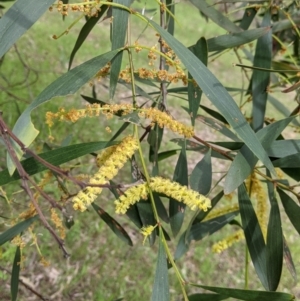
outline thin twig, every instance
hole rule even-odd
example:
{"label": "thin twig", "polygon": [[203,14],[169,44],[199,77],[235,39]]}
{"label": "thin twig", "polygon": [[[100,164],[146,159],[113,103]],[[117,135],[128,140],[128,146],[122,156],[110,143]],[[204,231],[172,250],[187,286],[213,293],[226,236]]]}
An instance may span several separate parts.
{"label": "thin twig", "polygon": [[2,112],[0,112],[0,132],[9,154],[13,162],[14,163],[19,174],[22,182],[21,188],[26,192],[34,206],[38,214],[40,219],[44,226],[52,235],[57,242],[59,246],[63,252],[65,257],[70,257],[64,246],[64,242],[56,233],[50,225],[46,219],[44,215],[36,201],[32,192],[28,184],[29,180],[30,182],[29,176],[24,169],[19,160],[13,147],[9,137],[9,133],[8,129],[3,121],[2,116]]}

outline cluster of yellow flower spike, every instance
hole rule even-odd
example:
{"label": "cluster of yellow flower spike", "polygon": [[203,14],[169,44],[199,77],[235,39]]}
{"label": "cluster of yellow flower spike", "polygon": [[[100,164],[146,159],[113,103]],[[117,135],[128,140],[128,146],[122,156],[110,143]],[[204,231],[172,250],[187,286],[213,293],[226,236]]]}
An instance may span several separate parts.
{"label": "cluster of yellow flower spike", "polygon": [[[197,192],[170,180],[159,177],[154,177],[150,179],[149,188],[153,191],[163,194],[187,205],[192,210],[200,209],[206,212],[211,206],[211,201],[207,198]],[[146,199],[148,194],[148,188],[146,183],[145,183],[129,188],[119,199],[115,201],[116,209],[116,213],[121,214],[125,214],[129,207],[137,202],[141,199]]]}
{"label": "cluster of yellow flower spike", "polygon": [[[113,152],[104,154],[105,160],[101,160],[101,155],[98,163],[102,164],[99,169],[97,173],[93,175],[89,181],[90,184],[99,185],[105,184],[110,180],[114,178],[118,172],[131,157],[138,148],[138,143],[136,139],[132,136],[128,136],[123,139],[120,144],[112,147]],[[90,204],[94,202],[97,197],[102,191],[102,187],[95,187],[89,186],[79,192],[73,199],[73,208],[76,210],[85,211]]]}
{"label": "cluster of yellow flower spike", "polygon": [[[54,124],[54,120],[76,122],[79,118],[98,116],[100,115],[100,112],[108,119],[112,118],[114,114],[119,113],[124,116],[133,112],[135,110],[131,104],[113,104],[109,105],[107,104],[101,107],[99,104],[91,104],[93,105],[88,105],[86,109],[77,110],[73,109],[66,111],[61,107],[57,113],[49,112],[46,113],[46,124],[50,127]],[[165,112],[160,111],[156,108],[140,108],[139,111],[139,117],[150,119],[153,123],[157,123],[161,128],[164,127],[168,128],[172,131],[188,138],[192,137],[194,134],[194,130],[192,126],[187,126],[182,123],[175,120],[169,115]]]}
{"label": "cluster of yellow flower spike", "polygon": [[[50,7],[48,11],[53,11],[53,7],[56,7],[57,10],[61,15],[66,16],[68,15],[69,11],[74,12],[80,12],[85,14],[85,15],[90,17],[94,16],[96,17],[101,10],[101,8],[97,6],[100,2],[100,0],[96,0],[92,1],[88,0],[83,0],[84,3],[72,4],[64,4],[63,1],[57,1],[57,4]],[[92,2],[94,3],[89,3]]]}

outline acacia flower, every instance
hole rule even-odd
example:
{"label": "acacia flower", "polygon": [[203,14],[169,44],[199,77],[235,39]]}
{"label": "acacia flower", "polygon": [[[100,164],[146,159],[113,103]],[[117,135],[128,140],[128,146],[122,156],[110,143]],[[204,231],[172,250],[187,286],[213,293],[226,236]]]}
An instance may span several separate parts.
{"label": "acacia flower", "polygon": [[144,237],[143,244],[144,244],[148,236],[150,236],[153,231],[157,226],[157,225],[154,226],[150,225],[148,226],[144,226],[144,227],[140,229],[141,234],[145,236]]}
{"label": "acacia flower", "polygon": [[152,178],[150,183],[150,187],[153,191],[164,194],[172,198],[177,200],[177,201],[185,203],[192,210],[200,209],[206,212],[211,206],[211,202],[209,199],[197,192],[188,188],[188,187],[180,185],[179,183],[175,182],[159,177]]}
{"label": "acacia flower", "polygon": [[[177,200],[177,201],[185,203],[192,210],[200,209],[206,211],[211,207],[211,203],[209,199],[195,191],[187,188],[186,186],[183,186],[178,183],[159,177],[155,177],[150,180],[149,186],[151,190],[160,193],[162,193]],[[132,187],[125,192],[119,199],[115,201],[116,209],[116,214],[125,214],[129,207],[137,202],[141,199],[146,199],[148,193],[147,184],[143,183],[136,186]]]}
{"label": "acacia flower", "polygon": [[212,247],[213,252],[218,253],[220,253],[227,249],[235,243],[243,239],[244,237],[244,233],[242,229],[240,229],[230,236],[222,240],[217,243],[215,243]]}
{"label": "acacia flower", "polygon": [[[127,136],[122,140],[120,144],[111,147],[112,152],[109,150],[104,151],[104,157],[100,158],[100,163],[98,159],[98,164],[102,164],[99,169],[89,181],[90,184],[102,185],[108,183],[108,181],[114,178],[118,172],[131,157],[138,148],[138,143],[136,139],[132,136]],[[89,205],[94,202],[97,197],[102,191],[102,187],[93,187],[89,186],[79,192],[73,199],[73,208],[82,212],[86,210]]]}
{"label": "acacia flower", "polygon": [[185,136],[187,138],[191,138],[194,134],[194,130],[192,126],[187,126],[182,123],[175,120],[169,115],[165,112],[160,111],[156,108],[148,108],[140,111],[139,116],[147,118],[158,124],[158,126],[162,128],[164,126],[168,128],[172,131]]}
{"label": "acacia flower", "polygon": [[148,184],[144,183],[132,187],[127,190],[126,191],[119,199],[115,201],[116,209],[116,213],[119,214],[125,214],[131,205],[133,205],[141,199],[147,199],[148,193],[147,185]]}

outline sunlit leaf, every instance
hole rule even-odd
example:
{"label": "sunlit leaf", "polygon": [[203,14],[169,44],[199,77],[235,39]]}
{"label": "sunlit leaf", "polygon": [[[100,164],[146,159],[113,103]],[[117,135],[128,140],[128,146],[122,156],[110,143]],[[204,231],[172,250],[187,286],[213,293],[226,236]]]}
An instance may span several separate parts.
{"label": "sunlit leaf", "polygon": [[1,18],[0,21],[0,58],[4,55],[17,40],[42,16],[42,14],[56,1],[52,0],[40,0],[22,1],[20,0],[15,2]]}
{"label": "sunlit leaf", "polygon": [[[127,10],[117,7],[112,7],[112,18],[113,18],[111,34],[112,47],[112,51],[121,48],[125,46],[125,39],[127,30],[129,13]],[[110,80],[110,98],[113,99],[115,92],[121,68],[122,62],[123,52],[119,52],[113,59],[111,63]],[[116,3],[129,7],[131,3],[131,0],[114,0],[114,3]]]}
{"label": "sunlit leaf", "polygon": [[[268,95],[268,89],[270,78],[270,74],[271,73],[257,70],[253,70],[252,79],[251,83],[252,91],[253,108],[252,113],[252,122],[253,128],[256,132],[263,127],[265,114],[266,106]],[[256,67],[269,69],[271,68],[272,52],[272,32],[270,29],[267,33],[258,39],[255,52],[253,64]],[[264,15],[262,23],[262,27],[271,25],[271,15],[270,10],[267,10]]]}

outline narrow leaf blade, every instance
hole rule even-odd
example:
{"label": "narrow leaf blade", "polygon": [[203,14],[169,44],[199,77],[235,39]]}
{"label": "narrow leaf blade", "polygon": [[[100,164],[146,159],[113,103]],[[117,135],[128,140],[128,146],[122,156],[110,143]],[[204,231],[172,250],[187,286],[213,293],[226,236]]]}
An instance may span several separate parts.
{"label": "narrow leaf blade", "polygon": [[156,301],[158,300],[163,301],[170,301],[169,288],[168,273],[168,269],[165,250],[164,247],[162,240],[160,239],[158,255],[157,264],[154,282],[151,301]]}
{"label": "narrow leaf blade", "polygon": [[27,229],[38,217],[36,214],[35,216],[34,216],[19,223],[7,230],[1,234],[0,235],[0,246],[12,239],[19,234]]}
{"label": "narrow leaf blade", "polygon": [[121,240],[128,244],[128,245],[133,246],[133,245],[132,241],[130,237],[123,227],[114,219],[106,212],[100,207],[94,203],[92,203],[92,206],[99,216],[108,226]]}
{"label": "narrow leaf blade", "polygon": [[12,301],[16,301],[17,299],[19,283],[20,264],[21,260],[21,250],[19,246],[18,245],[15,255],[13,265],[11,276],[11,299]]}
{"label": "narrow leaf blade", "polygon": [[241,217],[244,233],[246,240],[248,249],[254,266],[257,274],[261,282],[266,289],[268,289],[267,269],[266,264],[266,248],[265,243],[261,229],[255,212],[246,190],[245,186],[242,184],[238,189],[238,198],[240,210]]}

